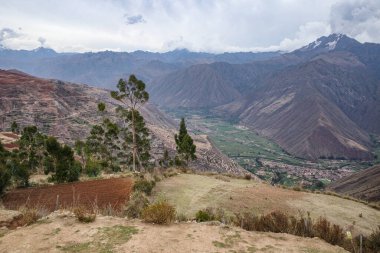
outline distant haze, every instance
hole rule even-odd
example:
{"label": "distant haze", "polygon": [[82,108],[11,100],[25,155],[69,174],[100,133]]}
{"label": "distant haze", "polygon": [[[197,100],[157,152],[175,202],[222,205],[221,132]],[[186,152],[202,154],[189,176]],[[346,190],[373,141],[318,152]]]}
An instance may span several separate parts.
{"label": "distant haze", "polygon": [[173,1],[143,0],[139,1],[125,0],[106,1],[98,0],[54,0],[50,1],[38,0],[0,0],[0,46],[12,49],[31,49],[41,46],[50,47],[59,52],[77,52],[110,50],[115,51],[129,51],[142,50],[158,52],[168,51],[179,48],[186,48],[192,51],[217,52],[293,50],[314,40],[318,37],[332,33],[344,33],[362,42],[380,42],[380,1],[376,0],[249,0],[217,0],[211,1],[193,0]]}

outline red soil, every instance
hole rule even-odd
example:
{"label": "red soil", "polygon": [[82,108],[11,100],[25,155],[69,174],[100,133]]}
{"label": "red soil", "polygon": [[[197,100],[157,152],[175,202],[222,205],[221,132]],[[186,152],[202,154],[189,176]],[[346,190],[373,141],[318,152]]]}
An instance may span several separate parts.
{"label": "red soil", "polygon": [[2,133],[2,134],[7,137],[12,138],[16,140],[20,137],[19,136],[13,133],[5,132]]}
{"label": "red soil", "polygon": [[39,207],[52,211],[58,208],[70,207],[78,205],[83,205],[89,208],[96,206],[100,208],[106,208],[110,206],[115,210],[120,210],[129,198],[133,182],[131,178],[115,178],[111,179],[95,180],[90,181],[62,184],[51,186],[38,187],[23,189],[19,189],[13,190],[5,194],[3,198],[3,203],[6,208],[11,209],[18,209],[22,206]]}

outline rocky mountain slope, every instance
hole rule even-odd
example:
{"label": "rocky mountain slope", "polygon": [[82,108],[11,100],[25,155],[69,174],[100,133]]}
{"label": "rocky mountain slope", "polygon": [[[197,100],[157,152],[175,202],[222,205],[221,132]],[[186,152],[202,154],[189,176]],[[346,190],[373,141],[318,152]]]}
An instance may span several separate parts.
{"label": "rocky mountain slope", "polygon": [[[377,98],[380,94],[380,81],[378,69],[380,62],[380,45],[367,43],[362,44],[344,35],[334,34],[327,37],[323,37],[307,46],[293,52],[267,60],[254,62],[249,64],[225,64],[217,63],[195,66],[169,74],[162,78],[152,87],[153,100],[163,106],[181,106],[191,108],[203,108],[212,109],[221,115],[247,125],[263,135],[272,139],[288,152],[296,156],[309,159],[325,158],[372,159],[369,133],[380,134],[380,103]],[[219,94],[230,94],[230,96],[223,96]]]}
{"label": "rocky mountain slope", "polygon": [[357,198],[369,201],[380,202],[380,166],[378,165],[365,170],[363,170],[352,175],[341,179],[329,185],[329,189],[338,193],[346,195],[350,195]]}
{"label": "rocky mountain slope", "polygon": [[[72,143],[77,139],[84,139],[88,134],[92,125],[101,120],[101,116],[97,112],[97,104],[102,101],[106,103],[110,118],[115,116],[114,110],[119,104],[110,98],[109,91],[97,88],[54,80],[37,78],[18,71],[8,71],[0,70],[0,129],[7,130],[12,122],[16,121],[20,126],[35,125],[43,132],[57,137],[67,143]],[[152,134],[152,151],[155,158],[161,158],[165,147],[173,151],[175,150],[174,135],[178,124],[168,117],[150,103],[140,109]],[[239,174],[244,174],[244,170],[221,153],[208,141],[207,136],[195,135],[194,138],[198,147],[198,154],[199,158],[194,165],[197,169],[224,172],[229,172]]]}

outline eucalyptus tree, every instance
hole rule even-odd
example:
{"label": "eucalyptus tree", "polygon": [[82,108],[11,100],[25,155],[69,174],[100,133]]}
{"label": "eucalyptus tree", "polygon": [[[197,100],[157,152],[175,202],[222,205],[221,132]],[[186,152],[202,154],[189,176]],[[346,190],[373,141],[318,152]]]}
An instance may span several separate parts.
{"label": "eucalyptus tree", "polygon": [[143,168],[143,165],[139,155],[138,140],[138,126],[143,120],[142,116],[138,111],[141,105],[145,104],[149,99],[149,93],[145,90],[146,84],[141,80],[137,79],[135,75],[130,75],[128,81],[120,79],[117,85],[118,91],[111,91],[111,97],[123,103],[128,110],[128,115],[124,113],[130,120],[131,129],[132,149],[132,160],[133,170],[136,171],[136,162],[138,161],[140,168]]}

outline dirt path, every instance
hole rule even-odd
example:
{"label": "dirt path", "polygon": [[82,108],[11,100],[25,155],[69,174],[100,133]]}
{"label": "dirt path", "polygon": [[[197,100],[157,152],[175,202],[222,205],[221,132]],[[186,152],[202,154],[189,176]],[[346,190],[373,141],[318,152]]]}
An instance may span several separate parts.
{"label": "dirt path", "polygon": [[53,213],[48,219],[41,220],[37,224],[11,231],[0,239],[0,252],[26,252],[30,253],[39,252],[124,252],[148,253],[161,252],[169,253],[188,252],[293,252],[333,253],[346,252],[342,249],[328,244],[316,238],[303,238],[285,234],[250,232],[238,228],[215,225],[210,225],[203,223],[185,223],[162,226],[146,224],[136,220],[130,221],[122,218],[108,217],[98,217],[94,223],[82,224],[69,215]]}

